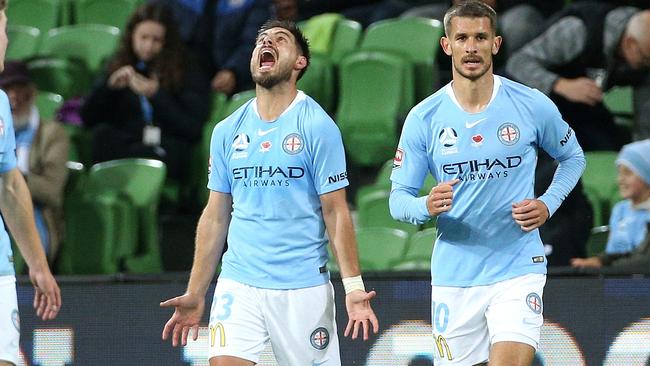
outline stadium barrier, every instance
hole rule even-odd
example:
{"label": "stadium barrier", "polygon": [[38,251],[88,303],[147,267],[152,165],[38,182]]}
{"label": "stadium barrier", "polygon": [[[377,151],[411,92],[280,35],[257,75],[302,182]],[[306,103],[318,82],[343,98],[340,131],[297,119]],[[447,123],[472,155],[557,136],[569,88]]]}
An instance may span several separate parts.
{"label": "stadium barrier", "polygon": [[[191,342],[185,347],[174,348],[160,339],[163,326],[172,312],[157,306],[161,300],[184,293],[188,274],[166,274],[158,276],[135,276],[59,277],[64,304],[56,321],[44,322],[36,318],[32,309],[33,291],[26,276],[18,278],[18,296],[21,319],[21,355],[24,365],[58,366],[69,365],[208,365],[205,359],[207,343],[216,331],[207,329],[207,312],[198,342]],[[540,348],[534,365],[648,365],[650,360],[650,278],[639,276],[569,276],[550,274],[543,298],[545,320]],[[340,279],[332,275],[337,298],[337,318],[343,365],[384,365],[401,366],[430,365],[433,351],[446,357],[450,351],[442,339],[434,340],[431,334],[430,286],[429,273],[368,274],[364,275],[367,288],[376,289],[378,296],[372,303],[380,321],[380,333],[367,342],[342,338],[347,318]],[[439,306],[434,310],[436,327],[444,326],[446,308]],[[275,365],[272,350],[268,346],[259,365],[268,366]],[[210,301],[214,285],[209,290]]]}

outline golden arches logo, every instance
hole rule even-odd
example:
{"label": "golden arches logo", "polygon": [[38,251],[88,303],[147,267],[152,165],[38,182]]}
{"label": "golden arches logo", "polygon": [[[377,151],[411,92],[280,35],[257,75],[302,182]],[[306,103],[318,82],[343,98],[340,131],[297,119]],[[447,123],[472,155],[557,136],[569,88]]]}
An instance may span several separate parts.
{"label": "golden arches logo", "polygon": [[221,347],[225,347],[226,343],[226,339],[224,327],[222,323],[216,323],[216,325],[210,325],[209,327],[210,341],[210,347],[214,347],[215,346],[216,336],[217,331],[219,331],[219,340],[220,338],[219,346]]}
{"label": "golden arches logo", "polygon": [[447,355],[447,359],[451,361],[453,358],[451,351],[444,337],[440,335],[437,336],[436,337],[434,333],[434,337],[435,341],[440,357],[443,358]]}

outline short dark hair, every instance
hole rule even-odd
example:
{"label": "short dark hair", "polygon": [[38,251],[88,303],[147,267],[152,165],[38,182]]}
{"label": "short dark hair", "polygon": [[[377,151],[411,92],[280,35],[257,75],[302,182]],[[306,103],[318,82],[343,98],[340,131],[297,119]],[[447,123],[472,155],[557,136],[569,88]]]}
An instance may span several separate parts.
{"label": "short dark hair", "polygon": [[5,10],[7,6],[7,1],[9,0],[0,0],[0,11]]}
{"label": "short dark hair", "polygon": [[264,23],[260,28],[258,32],[258,37],[262,33],[270,29],[275,28],[282,28],[290,32],[294,36],[296,45],[303,56],[306,58],[307,64],[300,72],[298,76],[298,81],[303,75],[309,66],[310,62],[310,56],[309,43],[307,39],[302,32],[297,26],[294,22],[285,20],[271,19]]}
{"label": "short dark hair", "polygon": [[449,36],[448,32],[451,26],[451,22],[452,18],[457,17],[479,18],[486,17],[490,20],[490,24],[494,33],[496,33],[497,23],[497,17],[494,9],[482,1],[478,0],[468,0],[453,6],[447,11],[444,17],[444,22],[445,35]]}

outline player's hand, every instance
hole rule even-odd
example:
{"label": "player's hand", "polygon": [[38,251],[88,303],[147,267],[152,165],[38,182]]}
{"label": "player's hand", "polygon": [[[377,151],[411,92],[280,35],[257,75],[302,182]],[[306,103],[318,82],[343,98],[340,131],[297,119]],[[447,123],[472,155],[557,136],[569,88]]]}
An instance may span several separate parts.
{"label": "player's hand", "polygon": [[34,297],[33,306],[36,311],[36,315],[43,320],[50,320],[56,318],[62,303],[60,290],[48,267],[46,266],[41,269],[29,269],[29,276],[35,290]]}
{"label": "player's hand", "polygon": [[453,196],[453,186],[459,182],[458,178],[453,180],[439,183],[431,189],[426,202],[428,211],[431,216],[437,216],[442,213],[450,210],[452,206]]}
{"label": "player's hand", "polygon": [[602,101],[603,97],[603,90],[598,86],[594,80],[586,77],[574,78],[576,79],[559,78],[554,86],[554,91],[568,100],[572,102],[581,103],[593,106]]}
{"label": "player's hand", "polygon": [[575,268],[601,268],[602,266],[602,262],[600,258],[596,256],[592,256],[594,257],[582,258],[572,258],[570,261],[571,266]]}
{"label": "player's hand", "polygon": [[226,94],[230,94],[234,91],[236,84],[236,77],[235,73],[230,70],[224,69],[216,73],[211,82],[211,86],[214,91],[222,92]]}
{"label": "player's hand", "polygon": [[346,307],[348,314],[348,323],[345,330],[344,335],[346,338],[352,331],[352,339],[356,339],[359,334],[360,327],[363,327],[363,339],[364,341],[369,339],[369,335],[370,325],[372,325],[373,333],[377,334],[379,329],[379,323],[375,314],[370,305],[370,300],[376,296],[376,291],[365,292],[360,290],[355,290],[346,295]]}
{"label": "player's hand", "polygon": [[195,342],[198,338],[200,322],[204,311],[205,301],[203,297],[196,295],[186,293],[186,294],[159,303],[161,307],[174,307],[175,311],[164,327],[162,334],[162,339],[166,341],[171,333],[172,337],[172,344],[175,348],[180,342],[184,347],[187,343],[187,338],[191,330],[193,330],[193,339]]}
{"label": "player's hand", "polygon": [[110,88],[115,89],[119,89],[127,87],[129,85],[129,81],[132,75],[136,73],[132,66],[126,65],[121,67],[112,73],[109,77],[107,83]]}
{"label": "player's hand", "polygon": [[512,204],[512,216],[517,224],[520,226],[523,231],[529,232],[542,226],[549,218],[549,212],[547,207],[543,201],[536,199],[525,199],[525,200]]}

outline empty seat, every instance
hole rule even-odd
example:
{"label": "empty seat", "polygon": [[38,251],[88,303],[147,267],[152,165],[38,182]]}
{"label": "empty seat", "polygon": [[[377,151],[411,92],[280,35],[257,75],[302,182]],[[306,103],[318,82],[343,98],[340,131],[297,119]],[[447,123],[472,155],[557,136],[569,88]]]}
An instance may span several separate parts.
{"label": "empty seat", "polygon": [[100,24],[76,24],[50,29],[43,38],[41,48],[39,52],[40,56],[73,59],[81,61],[93,75],[97,75],[100,71],[105,61],[113,55],[117,45],[120,33],[118,27]]}
{"label": "empty seat", "polygon": [[6,56],[6,60],[24,60],[34,57],[38,52],[41,39],[41,32],[38,28],[31,26],[15,24],[7,26],[7,35],[10,41],[7,47]]}
{"label": "empty seat", "polygon": [[61,5],[61,0],[13,0],[8,1],[7,16],[9,20],[9,24],[16,25],[25,25],[38,28],[42,33],[46,32],[50,29],[57,27],[60,23]]}
{"label": "empty seat", "polygon": [[336,119],[342,134],[347,153],[355,164],[367,166],[377,166],[394,156],[402,118],[408,113],[413,101],[413,82],[410,63],[399,56],[381,52],[355,52],[344,59],[340,66],[340,91]]}
{"label": "empty seat", "polygon": [[361,49],[368,50],[378,50],[395,52],[404,56],[415,65],[415,79],[416,101],[422,100],[434,92],[437,85],[437,68],[434,67],[439,46],[439,41],[443,33],[442,24],[436,20],[424,18],[398,18],[384,20],[373,23],[367,29],[362,40]]}
{"label": "empty seat", "polygon": [[392,228],[378,227],[369,227],[365,228],[359,228],[356,232],[356,237],[359,253],[359,257],[363,270],[370,270],[387,271],[391,269],[391,264],[403,258],[405,252],[408,239],[408,233],[402,230]]}
{"label": "empty seat", "polygon": [[139,3],[139,0],[74,0],[72,4],[76,22],[78,24],[99,24],[110,25],[124,30],[127,21]]}

